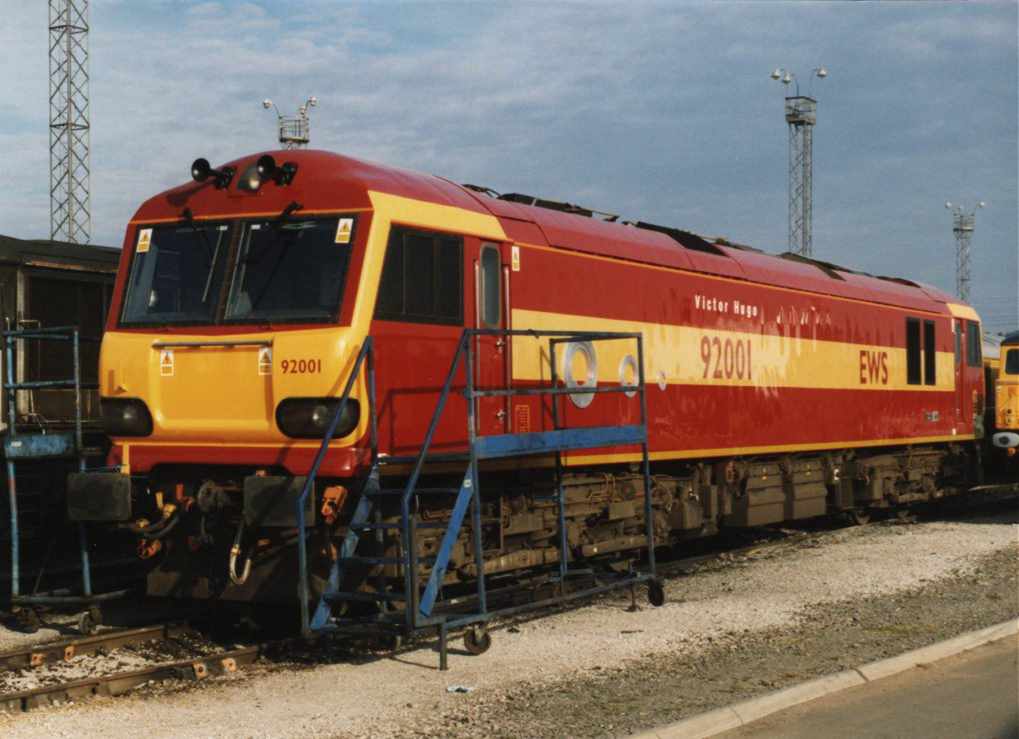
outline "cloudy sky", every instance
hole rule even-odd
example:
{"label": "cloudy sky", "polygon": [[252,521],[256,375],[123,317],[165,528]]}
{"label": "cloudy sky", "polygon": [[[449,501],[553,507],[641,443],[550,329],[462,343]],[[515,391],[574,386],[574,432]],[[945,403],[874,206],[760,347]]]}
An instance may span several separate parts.
{"label": "cloudy sky", "polygon": [[[94,243],[120,245],[126,222],[143,198],[186,179],[190,162],[201,154],[215,163],[275,145],[275,119],[259,105],[268,96],[289,111],[313,94],[321,101],[313,116],[313,146],[509,191],[532,193],[779,251],[786,245],[787,134],[782,112],[784,88],[768,76],[777,65],[799,73],[806,93],[811,69],[823,63],[831,74],[808,87],[820,102],[814,145],[814,250],[817,257],[881,274],[897,274],[954,290],[954,244],[945,199],[971,204],[984,199],[973,241],[974,301],[992,331],[1019,326],[1017,241],[1017,3],[614,2],[462,3],[219,2],[91,0],[92,199]],[[28,238],[48,237],[48,55],[46,3],[12,3],[0,28],[0,87],[5,115],[0,118],[0,233]]]}

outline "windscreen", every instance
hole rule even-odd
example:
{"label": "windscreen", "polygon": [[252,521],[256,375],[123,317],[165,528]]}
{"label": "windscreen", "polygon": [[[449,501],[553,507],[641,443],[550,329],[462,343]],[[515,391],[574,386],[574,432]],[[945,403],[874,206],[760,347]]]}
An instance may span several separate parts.
{"label": "windscreen", "polygon": [[128,280],[121,320],[121,324],[195,324],[212,323],[215,319],[226,264],[230,229],[226,224],[184,223],[141,229]]}
{"label": "windscreen", "polygon": [[352,218],[334,219],[250,222],[245,224],[236,258],[224,320],[233,322],[254,321],[322,321],[334,319],[338,311],[349,265]]}
{"label": "windscreen", "polygon": [[1006,352],[1004,366],[1004,373],[1010,375],[1019,375],[1019,349],[1010,349]]}

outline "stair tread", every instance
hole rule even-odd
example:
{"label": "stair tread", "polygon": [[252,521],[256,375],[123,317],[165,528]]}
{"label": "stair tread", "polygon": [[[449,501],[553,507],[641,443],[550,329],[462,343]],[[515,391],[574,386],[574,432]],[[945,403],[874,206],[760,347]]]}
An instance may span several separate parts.
{"label": "stair tread", "polygon": [[[397,522],[395,523],[383,522],[379,523],[373,522],[351,522],[350,528],[358,530],[402,530],[402,523]],[[414,528],[419,530],[430,529],[441,529],[446,528],[447,524],[439,522],[416,522],[412,521],[411,524]]]}
{"label": "stair tread", "polygon": [[405,601],[406,597],[404,593],[400,592],[380,591],[335,591],[323,593],[323,599],[329,602],[356,601],[372,602],[383,601]]}

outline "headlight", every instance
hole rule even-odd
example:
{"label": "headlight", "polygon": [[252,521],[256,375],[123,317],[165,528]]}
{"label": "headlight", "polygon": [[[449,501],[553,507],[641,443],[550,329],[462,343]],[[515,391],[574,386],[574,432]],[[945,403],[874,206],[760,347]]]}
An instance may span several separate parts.
{"label": "headlight", "polygon": [[152,433],[153,427],[151,415],[145,403],[139,399],[112,399],[102,398],[101,404],[104,432],[111,437],[136,436],[147,436]]}
{"label": "headlight", "polygon": [[[278,405],[276,412],[276,422],[281,431],[288,436],[298,438],[323,438],[339,405],[339,398],[291,398],[283,401]],[[349,398],[332,438],[340,438],[352,432],[358,424],[360,413],[359,402]]]}

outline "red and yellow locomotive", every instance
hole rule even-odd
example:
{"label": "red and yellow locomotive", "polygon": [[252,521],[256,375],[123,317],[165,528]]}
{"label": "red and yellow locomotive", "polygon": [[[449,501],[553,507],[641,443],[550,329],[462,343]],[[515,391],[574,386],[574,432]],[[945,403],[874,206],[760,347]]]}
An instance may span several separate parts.
{"label": "red and yellow locomotive", "polygon": [[[358,505],[358,480],[376,460],[394,460],[381,474],[402,485],[434,419],[431,450],[456,456],[474,440],[464,423],[470,409],[476,435],[528,436],[567,422],[581,428],[646,424],[648,471],[640,444],[613,445],[481,462],[485,487],[477,518],[442,541],[443,524],[458,514],[442,499],[416,504],[410,515],[421,525],[412,544],[423,559],[444,548],[449,562],[439,584],[505,573],[557,563],[557,537],[576,560],[632,561],[646,527],[658,546],[737,527],[837,513],[856,517],[961,491],[975,474],[983,392],[979,319],[973,309],[930,287],[788,255],[781,256],[655,224],[622,222],[572,205],[489,191],[317,150],[247,156],[215,170],[199,159],[193,181],[145,201],[128,227],[101,357],[101,396],[116,472],[80,475],[71,485],[71,517],[129,526],[139,534],[139,553],[150,562],[150,593],[245,600],[294,600],[294,538],[294,503],[312,471],[306,522],[322,533],[306,549],[320,589],[343,548]],[[466,401],[454,392],[441,419],[433,415],[465,328],[484,330],[470,335],[474,387],[514,389]],[[361,573],[395,581],[407,574],[390,554],[401,545],[397,512],[391,508],[378,518],[376,559],[364,557]],[[358,372],[330,444],[321,446],[358,354],[371,336],[374,376]],[[555,352],[545,331],[641,336],[641,348],[627,340],[569,341]],[[430,457],[421,471],[429,480],[460,479],[463,468]],[[250,511],[268,496],[286,500],[285,511],[260,519]],[[550,385],[564,388],[558,396],[525,391]],[[562,488],[559,513],[547,492]],[[646,399],[646,419],[634,393]]]}

